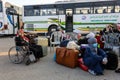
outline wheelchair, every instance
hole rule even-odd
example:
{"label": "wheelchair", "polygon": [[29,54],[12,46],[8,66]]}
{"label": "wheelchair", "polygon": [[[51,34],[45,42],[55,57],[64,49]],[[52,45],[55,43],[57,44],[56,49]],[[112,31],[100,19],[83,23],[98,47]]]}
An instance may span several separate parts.
{"label": "wheelchair", "polygon": [[29,65],[31,63],[36,61],[36,59],[32,51],[30,51],[31,44],[27,42],[20,37],[15,37],[15,46],[11,47],[8,52],[9,59],[12,63],[19,64],[23,62],[27,65]]}

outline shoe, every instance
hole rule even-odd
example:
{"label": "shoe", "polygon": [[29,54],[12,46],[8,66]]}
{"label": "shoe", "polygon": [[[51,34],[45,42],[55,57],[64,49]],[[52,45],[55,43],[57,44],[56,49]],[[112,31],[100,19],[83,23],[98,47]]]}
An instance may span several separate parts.
{"label": "shoe", "polygon": [[92,70],[89,69],[88,72],[93,75],[96,75],[96,73]]}
{"label": "shoe", "polygon": [[104,75],[103,73],[96,73],[97,76]]}
{"label": "shoe", "polygon": [[120,67],[119,69],[115,70],[116,73],[120,73]]}
{"label": "shoe", "polygon": [[35,63],[39,61],[41,59],[35,58],[37,59],[33,62]]}

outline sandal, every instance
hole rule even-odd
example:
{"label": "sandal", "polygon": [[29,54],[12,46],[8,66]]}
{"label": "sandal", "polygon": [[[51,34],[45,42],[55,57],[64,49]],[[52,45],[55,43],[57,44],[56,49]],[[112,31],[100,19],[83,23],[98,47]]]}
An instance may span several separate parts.
{"label": "sandal", "polygon": [[116,73],[120,73],[120,68],[116,69],[118,70],[115,70]]}

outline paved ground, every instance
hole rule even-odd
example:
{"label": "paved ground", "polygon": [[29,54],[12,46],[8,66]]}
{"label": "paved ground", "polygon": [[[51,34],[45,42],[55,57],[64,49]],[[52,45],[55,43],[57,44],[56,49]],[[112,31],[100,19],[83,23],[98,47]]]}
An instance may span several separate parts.
{"label": "paved ground", "polygon": [[94,76],[84,71],[79,68],[75,68],[75,69],[68,68],[64,66],[58,65],[58,64],[54,62],[52,58],[53,54],[48,51],[49,55],[43,58],[38,62],[33,64],[31,64],[28,66],[27,66],[24,64],[13,64],[9,61],[7,53],[10,47],[14,45],[13,38],[3,38],[1,39],[0,40],[0,80],[120,80],[120,74],[116,73],[113,71],[109,70],[105,70],[104,75],[102,76]]}

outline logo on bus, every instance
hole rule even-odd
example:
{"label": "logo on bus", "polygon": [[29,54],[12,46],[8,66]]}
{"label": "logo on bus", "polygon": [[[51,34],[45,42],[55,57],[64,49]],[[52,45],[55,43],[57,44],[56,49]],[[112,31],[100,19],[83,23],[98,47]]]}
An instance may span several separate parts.
{"label": "logo on bus", "polygon": [[87,17],[86,16],[82,16],[82,20],[85,20]]}

